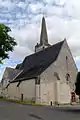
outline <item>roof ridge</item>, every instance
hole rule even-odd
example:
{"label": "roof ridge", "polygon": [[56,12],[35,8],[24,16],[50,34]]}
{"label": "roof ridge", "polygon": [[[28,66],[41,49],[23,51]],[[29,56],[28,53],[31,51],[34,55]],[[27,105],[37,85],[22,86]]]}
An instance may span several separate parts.
{"label": "roof ridge", "polygon": [[[52,47],[64,42],[64,40],[59,42],[58,42],[52,45],[51,46],[44,49],[42,51]],[[39,52],[40,52],[40,51],[39,50]]]}
{"label": "roof ridge", "polygon": [[24,58],[25,59],[30,56],[33,56],[35,53],[35,55],[40,53],[44,51],[45,50],[46,50],[54,46],[64,42],[66,40],[62,40],[64,41],[61,41],[52,45],[51,46],[44,49],[38,52],[34,53],[33,53],[29,55]]}

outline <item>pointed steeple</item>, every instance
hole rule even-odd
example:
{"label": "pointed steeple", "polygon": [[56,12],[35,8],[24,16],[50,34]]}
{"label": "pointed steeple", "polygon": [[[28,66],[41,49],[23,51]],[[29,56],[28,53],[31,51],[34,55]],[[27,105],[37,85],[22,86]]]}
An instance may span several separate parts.
{"label": "pointed steeple", "polygon": [[40,45],[44,45],[42,44],[47,45],[48,43],[48,39],[46,27],[46,24],[44,16],[43,15],[42,21],[41,30],[40,41]]}
{"label": "pointed steeple", "polygon": [[44,16],[43,15],[41,28],[40,40],[40,44],[37,43],[36,47],[35,45],[35,52],[38,52],[46,48],[51,46],[48,42],[47,30],[46,29],[46,24]]}

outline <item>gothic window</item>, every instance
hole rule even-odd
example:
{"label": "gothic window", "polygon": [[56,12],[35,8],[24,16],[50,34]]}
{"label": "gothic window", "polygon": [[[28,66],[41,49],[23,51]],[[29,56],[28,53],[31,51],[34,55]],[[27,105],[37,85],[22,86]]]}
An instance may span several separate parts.
{"label": "gothic window", "polygon": [[70,80],[70,74],[68,72],[66,75],[66,81],[69,82]]}

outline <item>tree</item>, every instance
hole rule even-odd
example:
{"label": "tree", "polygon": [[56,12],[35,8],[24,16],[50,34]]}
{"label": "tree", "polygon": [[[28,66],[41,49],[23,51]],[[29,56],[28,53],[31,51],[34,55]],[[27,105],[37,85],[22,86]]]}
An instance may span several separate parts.
{"label": "tree", "polygon": [[12,51],[14,50],[14,46],[17,45],[17,44],[14,39],[14,38],[9,35],[8,32],[12,31],[11,30],[9,27],[4,25],[5,24],[0,24],[0,63],[2,63],[2,59],[3,60],[7,58],[9,58],[9,51],[13,52]]}
{"label": "tree", "polygon": [[77,77],[76,83],[75,84],[76,88],[75,91],[76,93],[79,97],[80,100],[80,72],[78,72]]}

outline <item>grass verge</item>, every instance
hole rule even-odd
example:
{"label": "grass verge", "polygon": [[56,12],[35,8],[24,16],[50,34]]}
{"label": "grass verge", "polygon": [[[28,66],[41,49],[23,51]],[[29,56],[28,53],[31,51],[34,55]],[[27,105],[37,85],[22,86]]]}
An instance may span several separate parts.
{"label": "grass verge", "polygon": [[26,101],[16,100],[5,98],[0,98],[0,100],[3,100],[11,102],[20,104],[24,105],[28,105],[39,106],[43,106],[45,105],[35,103],[30,101]]}
{"label": "grass verge", "polygon": [[[51,106],[49,105],[39,104],[29,101],[24,101],[11,99],[5,98],[0,97],[0,100],[4,100],[10,102],[17,103],[18,104],[27,105],[40,106]],[[69,107],[74,105],[75,104],[70,105],[72,104],[58,104],[60,105],[57,104],[52,105],[55,107]]]}

